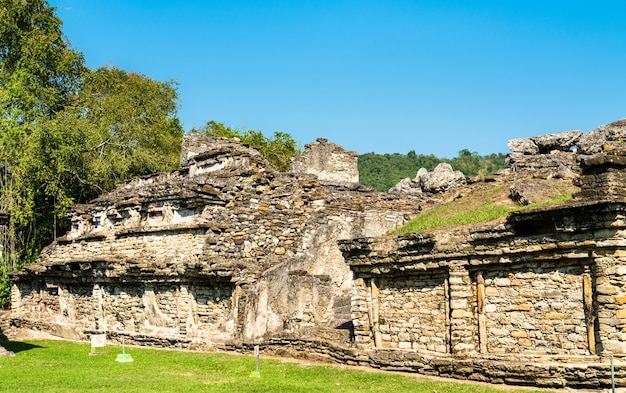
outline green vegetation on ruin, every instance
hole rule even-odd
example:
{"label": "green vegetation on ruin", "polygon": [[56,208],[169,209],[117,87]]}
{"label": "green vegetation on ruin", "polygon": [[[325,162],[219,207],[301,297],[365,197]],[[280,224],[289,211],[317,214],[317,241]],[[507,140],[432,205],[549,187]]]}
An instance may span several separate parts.
{"label": "green vegetation on ruin", "polygon": [[17,356],[0,358],[0,385],[3,391],[19,392],[67,392],[182,392],[350,392],[360,391],[377,392],[444,392],[471,393],[521,392],[526,390],[499,389],[481,384],[437,381],[416,376],[367,371],[338,366],[305,364],[261,357],[260,364],[261,378],[251,378],[250,374],[255,368],[255,358],[251,356],[217,353],[186,352],[140,348],[130,348],[125,351],[133,357],[133,363],[118,363],[114,360],[121,351],[119,347],[107,346],[107,355],[89,356],[90,344],[62,341],[3,342],[4,347],[15,352]]}
{"label": "green vegetation on ruin", "polygon": [[508,196],[510,184],[506,183],[476,190],[463,197],[427,210],[400,228],[390,234],[399,234],[423,231],[429,229],[453,227],[492,221],[506,217],[510,212],[566,202],[572,199],[572,192],[576,189],[572,186],[560,188],[561,196],[543,202],[520,206],[511,201]]}

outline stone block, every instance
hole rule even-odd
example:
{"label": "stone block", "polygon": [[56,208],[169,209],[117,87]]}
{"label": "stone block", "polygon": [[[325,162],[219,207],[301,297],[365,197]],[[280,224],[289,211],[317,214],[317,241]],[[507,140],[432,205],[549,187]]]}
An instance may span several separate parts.
{"label": "stone block", "polygon": [[524,331],[519,331],[513,331],[511,332],[511,336],[517,338],[526,338],[528,337],[528,333]]}
{"label": "stone block", "polygon": [[453,309],[466,309],[467,307],[467,299],[452,299],[450,302],[450,308]]}
{"label": "stone block", "polygon": [[570,314],[562,313],[546,313],[545,316],[546,319],[565,319],[570,318]]}
{"label": "stone block", "polygon": [[397,346],[398,349],[412,349],[412,343],[407,341],[402,341],[398,343]]}
{"label": "stone block", "polygon": [[608,284],[603,284],[605,285],[599,285],[595,288],[598,294],[607,295],[614,295],[618,293],[618,288],[612,285]]}

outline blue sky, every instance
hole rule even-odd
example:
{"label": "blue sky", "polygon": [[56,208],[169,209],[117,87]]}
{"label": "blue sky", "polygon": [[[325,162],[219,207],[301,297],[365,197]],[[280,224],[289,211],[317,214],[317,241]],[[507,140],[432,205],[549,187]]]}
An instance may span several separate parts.
{"label": "blue sky", "polygon": [[270,136],[274,131],[288,132],[303,145],[321,136],[357,152],[433,154],[451,159],[463,148],[483,154],[508,151],[507,140],[575,129],[586,131],[626,116],[626,0],[570,1],[542,0],[390,1],[299,1],[133,0],[50,0],[64,23],[63,30],[74,48],[83,52],[89,67],[114,66],[159,80],[175,79],[179,84],[180,105],[179,116],[186,130],[213,120],[238,128],[261,130]]}

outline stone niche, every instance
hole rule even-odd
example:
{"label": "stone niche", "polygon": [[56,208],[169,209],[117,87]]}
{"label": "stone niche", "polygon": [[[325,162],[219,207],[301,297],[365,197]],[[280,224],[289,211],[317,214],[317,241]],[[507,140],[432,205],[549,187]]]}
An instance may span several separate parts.
{"label": "stone niche", "polygon": [[[352,274],[338,247],[337,240],[368,236],[379,236],[403,224],[419,210],[419,202],[377,192],[353,182],[355,175],[334,177],[347,181],[327,182],[333,177],[328,165],[323,176],[295,172],[281,173],[273,169],[258,152],[234,140],[187,134],[184,138],[180,170],[134,178],[88,204],[75,206],[71,213],[71,230],[44,249],[39,260],[13,276],[12,323],[17,332],[40,331],[63,338],[84,339],[95,333],[105,333],[112,338],[125,336],[128,343],[183,348],[208,348],[229,343],[258,342],[271,337],[335,337],[349,345],[351,325],[350,302],[352,290]],[[324,161],[342,160],[354,156],[336,145],[320,141],[308,146],[306,154],[316,155],[316,148],[333,151]],[[344,161],[337,168],[348,168]]]}

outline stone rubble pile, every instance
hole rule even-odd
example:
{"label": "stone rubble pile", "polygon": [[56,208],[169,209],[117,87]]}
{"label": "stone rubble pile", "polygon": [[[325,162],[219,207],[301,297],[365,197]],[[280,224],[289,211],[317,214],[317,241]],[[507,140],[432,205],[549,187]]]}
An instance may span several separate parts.
{"label": "stone rubble pile", "polygon": [[415,179],[406,178],[402,180],[388,191],[391,193],[403,193],[411,195],[426,193],[436,194],[444,192],[457,187],[467,184],[466,179],[463,173],[459,171],[455,171],[449,163],[441,163],[436,166],[432,172],[428,172],[425,168],[421,168],[417,173]]}

